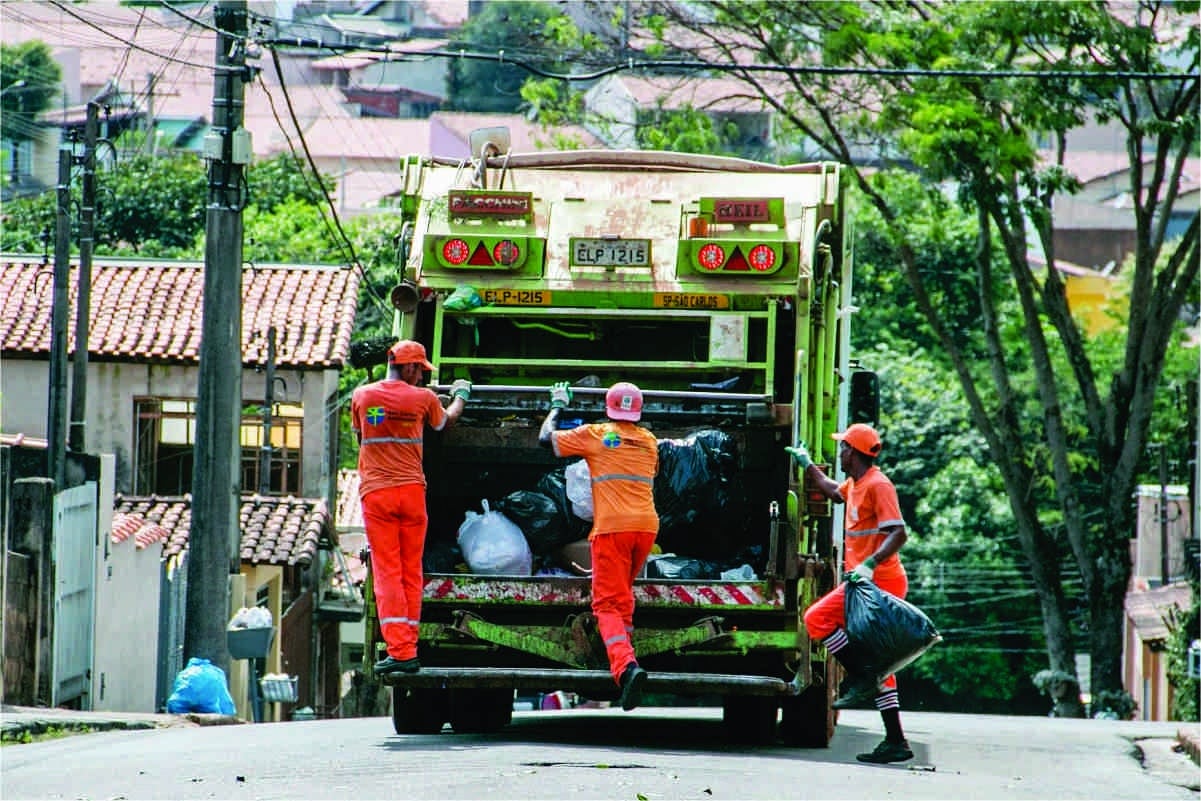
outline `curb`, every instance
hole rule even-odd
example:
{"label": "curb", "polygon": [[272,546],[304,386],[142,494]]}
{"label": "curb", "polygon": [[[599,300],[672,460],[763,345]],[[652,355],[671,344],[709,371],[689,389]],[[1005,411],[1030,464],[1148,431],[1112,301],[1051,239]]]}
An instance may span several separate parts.
{"label": "curb", "polygon": [[0,742],[5,744],[26,742],[31,738],[53,732],[61,732],[65,735],[117,730],[140,730],[204,726],[236,725],[246,723],[241,718],[227,715],[200,713],[172,714],[150,713],[90,712],[55,708],[5,706],[0,711]]}

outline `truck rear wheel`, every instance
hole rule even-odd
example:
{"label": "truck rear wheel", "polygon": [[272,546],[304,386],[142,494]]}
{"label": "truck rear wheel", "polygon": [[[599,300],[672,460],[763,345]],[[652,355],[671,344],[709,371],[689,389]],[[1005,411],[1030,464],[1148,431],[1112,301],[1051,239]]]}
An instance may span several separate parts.
{"label": "truck rear wheel", "polygon": [[456,733],[493,733],[505,727],[511,722],[513,709],[514,688],[451,688],[450,693],[449,714],[451,725]]}
{"label": "truck rear wheel", "polygon": [[833,735],[838,710],[832,709],[828,685],[823,681],[808,687],[797,696],[784,699],[781,704],[782,709],[780,735],[785,745],[804,748],[827,748]]}
{"label": "truck rear wheel", "polygon": [[724,696],[723,701],[723,723],[727,739],[736,743],[761,745],[775,743],[779,703],[776,697],[768,696]]}
{"label": "truck rear wheel", "polygon": [[410,688],[395,686],[392,689],[392,713],[394,729],[397,734],[439,734],[448,718],[448,704],[447,691],[442,689]]}

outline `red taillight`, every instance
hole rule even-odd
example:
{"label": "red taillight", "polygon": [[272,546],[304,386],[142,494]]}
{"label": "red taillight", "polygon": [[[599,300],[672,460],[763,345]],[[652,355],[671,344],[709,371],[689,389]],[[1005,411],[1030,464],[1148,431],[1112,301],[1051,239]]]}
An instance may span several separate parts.
{"label": "red taillight", "polygon": [[509,240],[503,240],[497,243],[493,249],[492,254],[494,260],[497,264],[506,265],[514,264],[518,259],[520,255],[520,251],[516,244]]}
{"label": "red taillight", "polygon": [[761,244],[754,247],[750,250],[748,260],[751,268],[757,271],[765,272],[771,270],[774,266],[776,258],[775,252],[767,245]]}
{"label": "red taillight", "polygon": [[461,239],[451,239],[444,243],[442,250],[442,254],[445,261],[450,264],[456,265],[460,265],[466,262],[470,255],[470,249],[467,243]]}
{"label": "red taillight", "polygon": [[714,243],[710,243],[701,247],[697,254],[697,260],[700,267],[706,270],[712,271],[720,269],[725,262],[726,255],[722,247]]}

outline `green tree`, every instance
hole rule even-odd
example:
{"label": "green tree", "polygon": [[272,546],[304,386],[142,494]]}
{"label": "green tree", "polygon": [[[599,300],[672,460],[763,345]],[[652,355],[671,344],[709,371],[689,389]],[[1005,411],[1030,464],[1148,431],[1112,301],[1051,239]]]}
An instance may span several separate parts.
{"label": "green tree", "polygon": [[[35,122],[37,115],[48,108],[60,93],[61,69],[53,57],[49,45],[37,39],[13,45],[0,45],[0,137],[8,142],[19,143],[36,139],[40,130]],[[14,176],[18,173],[17,149],[13,147],[11,168]]]}
{"label": "green tree", "polygon": [[[555,37],[554,27],[548,27],[553,20],[561,22],[565,19],[554,4],[529,0],[495,0],[486,4],[464,24],[450,48],[491,55],[501,51],[509,58],[535,64],[544,69],[553,69],[556,65],[544,56],[547,43]],[[457,110],[510,113],[518,111],[523,102],[520,88],[530,72],[516,65],[488,60],[463,59],[451,62],[448,80],[448,107]]]}
{"label": "green tree", "polygon": [[[727,63],[845,66],[893,69],[868,75],[789,74],[785,89],[751,69],[735,73],[775,108],[790,128],[828,157],[848,164],[865,198],[886,220],[916,307],[957,376],[973,420],[1005,487],[1030,581],[1037,594],[1051,669],[1075,675],[1075,650],[1060,556],[1070,552],[1087,598],[1087,623],[1093,693],[1120,691],[1123,600],[1131,570],[1128,542],[1134,521],[1129,499],[1142,469],[1165,358],[1181,307],[1197,282],[1199,218],[1193,211],[1183,237],[1168,241],[1165,226],[1175,210],[1185,159],[1197,149],[1198,29],[1188,23],[1198,4],[1145,1],[1120,8],[1092,3],[838,3],[718,2],[648,4],[672,22],[667,34],[686,33],[694,51]],[[1028,255],[1040,246],[1054,266],[1053,197],[1078,185],[1062,167],[1066,135],[1094,114],[1121,125],[1126,134],[1137,245],[1131,269],[1130,317],[1119,367],[1108,375],[1097,370],[1068,302],[1059,270],[1035,268]],[[945,182],[958,187],[957,203],[976,217],[980,237],[971,261],[980,311],[979,323],[966,330],[954,330],[936,299],[939,284],[923,273],[903,202],[858,161],[857,143],[890,142],[886,157],[907,160],[926,181],[925,192],[932,199]],[[956,68],[998,73],[1015,70],[1094,74],[1093,79],[942,76],[938,71]],[[1001,317],[992,289],[1003,280],[1021,310],[1013,321]],[[1054,143],[1053,166],[1042,165],[1035,147],[1039,135]],[[1192,76],[1177,80],[1145,80],[1134,75],[1170,70]],[[1068,699],[1057,712],[1080,715],[1080,706]],[[1054,351],[1060,347],[1066,369],[1058,371]]]}

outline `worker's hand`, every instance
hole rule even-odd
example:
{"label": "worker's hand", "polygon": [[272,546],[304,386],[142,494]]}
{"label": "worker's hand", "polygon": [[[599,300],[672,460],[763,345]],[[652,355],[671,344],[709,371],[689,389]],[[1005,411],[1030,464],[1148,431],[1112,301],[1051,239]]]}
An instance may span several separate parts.
{"label": "worker's hand", "polygon": [[796,446],[786,446],[785,449],[793,458],[801,469],[804,470],[813,463],[804,441],[799,441]]}
{"label": "worker's hand", "polygon": [[848,580],[854,583],[873,581],[875,563],[869,558],[855,567],[848,575]]}
{"label": "worker's hand", "polygon": [[452,398],[462,398],[465,402],[470,399],[472,388],[472,383],[464,379],[457,379],[452,384],[450,390],[450,394]]}
{"label": "worker's hand", "polygon": [[572,399],[572,395],[569,383],[565,381],[553,384],[549,391],[551,400],[550,403],[552,409],[561,409],[566,407]]}

